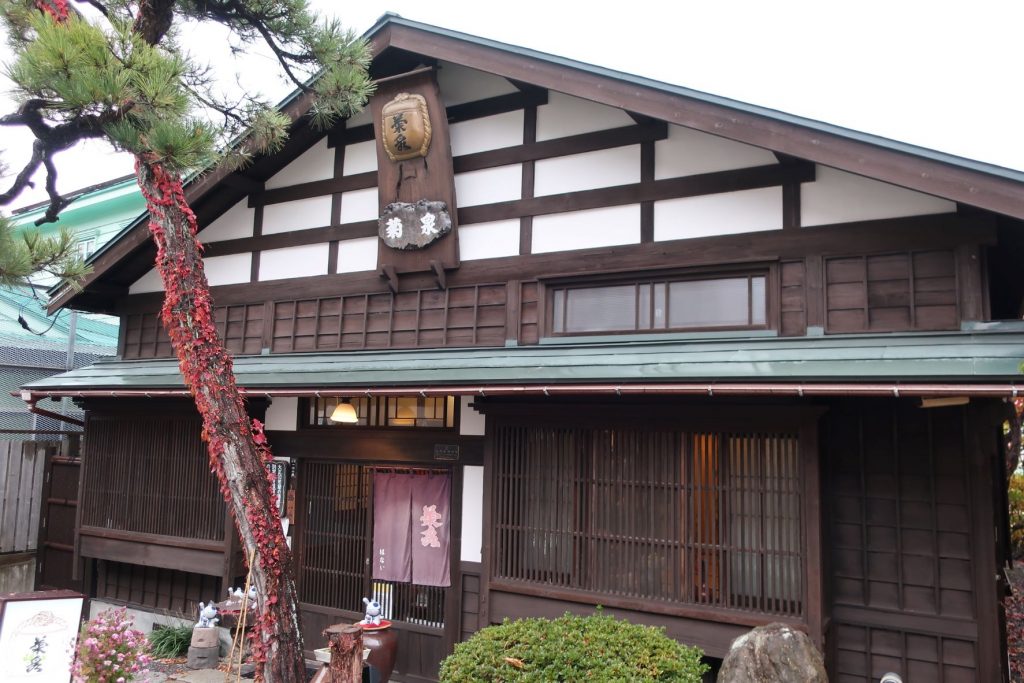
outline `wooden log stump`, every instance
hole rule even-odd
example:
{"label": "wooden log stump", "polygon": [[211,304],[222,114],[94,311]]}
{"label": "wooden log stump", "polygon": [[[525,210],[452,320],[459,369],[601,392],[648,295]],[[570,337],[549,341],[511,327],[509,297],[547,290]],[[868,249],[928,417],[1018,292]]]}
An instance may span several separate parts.
{"label": "wooden log stump", "polygon": [[329,667],[329,682],[334,683],[362,683],[362,655],[363,645],[362,641],[363,631],[359,625],[337,624],[329,627],[321,634],[328,639],[328,646],[331,652],[331,661]]}

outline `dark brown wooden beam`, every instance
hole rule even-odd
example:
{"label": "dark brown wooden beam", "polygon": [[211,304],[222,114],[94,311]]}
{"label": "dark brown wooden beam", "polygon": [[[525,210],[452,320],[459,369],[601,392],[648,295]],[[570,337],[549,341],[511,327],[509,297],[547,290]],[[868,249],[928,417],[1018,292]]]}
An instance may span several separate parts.
{"label": "dark brown wooden beam", "polygon": [[[459,225],[518,218],[531,218],[537,215],[638,203],[651,205],[648,211],[651,222],[650,234],[653,240],[653,202],[657,200],[783,185],[795,185],[813,178],[814,168],[811,164],[788,166],[774,165],[653,181],[653,155],[644,176],[652,179],[641,183],[533,198],[533,164],[524,165],[522,199],[459,209]],[[205,250],[207,257],[328,242],[334,240],[375,236],[378,232],[377,221],[371,220],[353,223],[207,243]],[[279,191],[294,189],[303,186],[293,186]],[[257,204],[257,212],[262,211],[261,205]]]}
{"label": "dark brown wooden beam", "polygon": [[585,70],[490,45],[484,45],[441,34],[393,24],[388,27],[387,45],[495,74],[511,80],[521,80],[542,87],[745,143],[773,150],[886,182],[1024,219],[1024,204],[1021,200],[1021,184],[1013,180],[870,142],[824,131],[810,126],[672,92],[640,79],[624,79]]}
{"label": "dark brown wooden beam", "polygon": [[461,173],[505,165],[565,156],[665,139],[667,135],[667,126],[660,122],[623,127],[538,142],[533,142],[514,147],[509,147],[455,157],[453,162],[455,173]]}
{"label": "dark brown wooden beam", "polygon": [[[791,230],[778,230],[518,256],[464,262],[458,270],[447,274],[448,287],[556,276],[588,276],[597,274],[635,272],[653,269],[719,267],[730,264],[767,263],[783,259],[800,259],[824,253],[836,255],[916,249],[926,240],[931,248],[940,249],[966,244],[990,245],[996,243],[995,223],[951,214],[879,220]],[[335,295],[342,294],[387,292],[388,288],[375,271],[358,272],[213,287],[212,292],[217,306],[306,297],[312,291],[330,291]],[[163,298],[162,292],[130,296],[120,301],[118,311],[122,313],[157,310]],[[436,286],[432,274],[407,274],[402,281],[404,289],[426,289]],[[814,324],[810,310],[808,324]]]}
{"label": "dark brown wooden beam", "polygon": [[458,211],[460,224],[505,220],[529,215],[534,216],[616,206],[675,198],[688,197],[778,186],[787,183],[813,180],[814,168],[809,166],[793,167],[770,165],[731,171],[726,171],[589,190],[463,208]]}
{"label": "dark brown wooden beam", "polygon": [[[449,124],[486,117],[547,103],[547,90],[532,87],[529,91],[507,94],[447,107],[446,114]],[[333,147],[343,144],[351,144],[368,141],[374,139],[374,133],[372,123],[348,129],[332,130],[328,135],[328,146]]]}
{"label": "dark brown wooden beam", "polygon": [[238,172],[226,175],[223,181],[226,186],[243,191],[248,194],[264,191],[265,183],[248,177]]}
{"label": "dark brown wooden beam", "polygon": [[298,200],[302,199],[375,187],[377,183],[377,175],[375,171],[368,172],[335,178],[309,182],[285,187],[272,189],[249,195],[248,206],[253,207]]}

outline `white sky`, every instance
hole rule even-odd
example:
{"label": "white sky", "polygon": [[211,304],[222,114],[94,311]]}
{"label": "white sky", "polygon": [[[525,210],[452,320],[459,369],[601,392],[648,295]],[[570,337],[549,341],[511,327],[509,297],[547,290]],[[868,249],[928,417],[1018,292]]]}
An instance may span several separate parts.
{"label": "white sky", "polygon": [[[1024,90],[1021,86],[1021,31],[1024,26],[1024,4],[1014,0],[887,0],[840,1],[836,0],[731,0],[720,2],[631,0],[604,4],[574,0],[515,0],[507,2],[364,0],[342,6],[329,0],[311,0],[323,12],[340,12],[347,26],[363,33],[387,10],[403,17],[587,62],[998,165],[1024,170]],[[130,160],[119,160],[98,142],[83,152],[71,151],[59,158],[61,189],[67,191],[131,172]],[[289,88],[267,76],[274,64],[266,57],[254,55],[243,60],[242,80],[247,88],[270,88],[274,100],[284,95]],[[0,145],[12,169],[26,152],[22,132],[0,127]],[[209,55],[208,46],[226,44],[210,32],[189,31],[186,44]],[[45,197],[37,190],[15,203],[20,206]],[[228,60],[226,51],[209,57],[220,66]]]}

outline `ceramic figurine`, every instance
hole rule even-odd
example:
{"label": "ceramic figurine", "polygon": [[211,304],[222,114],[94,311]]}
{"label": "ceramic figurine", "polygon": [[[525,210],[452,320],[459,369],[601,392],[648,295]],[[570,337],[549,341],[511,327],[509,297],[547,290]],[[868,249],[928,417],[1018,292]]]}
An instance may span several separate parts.
{"label": "ceramic figurine", "polygon": [[216,626],[216,625],[219,620],[216,616],[217,614],[217,609],[213,601],[206,604],[199,602],[199,620],[196,625],[198,628],[208,628]]}
{"label": "ceramic figurine", "polygon": [[381,623],[381,615],[382,609],[380,604],[376,599],[370,600],[364,597],[363,602],[365,606],[365,616],[361,623],[365,624],[380,625]]}

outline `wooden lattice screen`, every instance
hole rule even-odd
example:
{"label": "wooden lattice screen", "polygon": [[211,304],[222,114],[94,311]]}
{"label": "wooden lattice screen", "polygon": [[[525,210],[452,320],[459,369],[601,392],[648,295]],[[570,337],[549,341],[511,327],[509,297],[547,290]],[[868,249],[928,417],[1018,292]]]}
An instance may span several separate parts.
{"label": "wooden lattice screen", "polygon": [[[306,514],[301,534],[301,563],[299,574],[299,599],[308,604],[360,612],[363,608],[362,598],[372,596],[381,601],[383,618],[440,629],[444,628],[444,607],[446,592],[454,589],[395,582],[371,580],[369,560],[372,535],[372,488],[373,468],[349,463],[304,463],[300,472],[305,488]],[[398,468],[399,472],[412,471]]]}
{"label": "wooden lattice screen", "polygon": [[646,430],[569,428],[504,425],[495,432],[493,516],[494,524],[493,577],[499,581],[549,585],[592,594],[634,598],[798,617],[803,616],[803,529],[801,515],[802,474],[795,435],[714,433]]}
{"label": "wooden lattice screen", "polygon": [[183,538],[222,541],[225,533],[225,507],[216,479],[211,473],[206,447],[201,438],[201,425],[198,416],[137,415],[130,419],[90,418],[84,457],[82,526]]}

